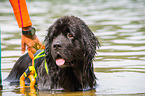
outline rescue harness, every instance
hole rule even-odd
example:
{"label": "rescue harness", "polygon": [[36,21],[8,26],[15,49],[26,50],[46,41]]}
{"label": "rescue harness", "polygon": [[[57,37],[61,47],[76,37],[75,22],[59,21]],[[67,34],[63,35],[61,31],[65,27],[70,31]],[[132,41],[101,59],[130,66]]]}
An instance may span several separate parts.
{"label": "rescue harness", "polygon": [[[36,66],[36,62],[35,64],[36,59],[42,58],[45,57],[45,53],[43,49],[43,51],[39,51],[41,52],[34,56],[31,52],[30,54],[30,50],[28,50],[28,53],[30,57],[32,60],[32,66],[29,66],[23,74],[21,75],[20,80],[20,87],[24,87],[25,85],[25,79],[28,78],[30,79],[30,87],[34,87],[36,83],[36,79],[38,75],[37,76]],[[47,63],[45,58],[45,60],[44,63],[45,61],[44,65],[47,75],[48,73],[48,68]]]}

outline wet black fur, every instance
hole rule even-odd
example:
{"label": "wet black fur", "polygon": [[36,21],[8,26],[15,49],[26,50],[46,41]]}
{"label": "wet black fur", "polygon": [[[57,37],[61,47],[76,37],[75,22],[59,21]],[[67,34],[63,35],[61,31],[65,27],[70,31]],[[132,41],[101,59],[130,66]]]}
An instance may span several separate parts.
{"label": "wet black fur", "polygon": [[[96,52],[96,46],[99,47],[99,42],[92,32],[84,22],[80,19],[76,17],[72,16],[66,16],[59,19],[52,25],[50,27],[48,30],[48,33],[45,39],[45,52],[46,56],[43,58],[38,59],[35,64],[38,64],[37,68],[38,78],[37,76],[37,81],[38,89],[41,90],[59,90],[72,91],[85,90],[94,89],[96,86],[96,78],[94,74],[93,67],[93,61],[92,61]],[[18,81],[21,75],[31,63],[31,59],[29,58],[28,54],[26,54],[19,58],[19,59],[14,66],[6,80],[11,81],[9,82]],[[56,65],[55,60],[58,56],[59,57],[66,59],[65,66],[66,67],[60,67]],[[57,43],[61,44],[61,49],[59,50],[55,50],[53,46]],[[47,61],[47,65],[49,70],[49,74],[47,74],[44,65],[45,60]],[[71,36],[73,37],[69,37],[69,34],[73,35]]]}

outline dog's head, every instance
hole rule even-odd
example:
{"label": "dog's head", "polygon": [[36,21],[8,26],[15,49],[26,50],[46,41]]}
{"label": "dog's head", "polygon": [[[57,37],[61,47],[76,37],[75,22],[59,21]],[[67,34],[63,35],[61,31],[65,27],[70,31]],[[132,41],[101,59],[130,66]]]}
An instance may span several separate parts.
{"label": "dog's head", "polygon": [[76,17],[72,16],[66,16],[64,17],[59,19],[48,29],[48,33],[45,40],[46,42],[46,47],[45,52],[47,56],[50,55],[51,55],[53,59],[56,63],[58,66],[63,67],[71,67],[76,65],[74,65],[74,61],[82,60],[86,59],[88,59],[84,57],[90,57],[88,58],[93,59],[96,50],[96,46],[99,46],[99,43],[97,39],[91,31],[83,21]]}

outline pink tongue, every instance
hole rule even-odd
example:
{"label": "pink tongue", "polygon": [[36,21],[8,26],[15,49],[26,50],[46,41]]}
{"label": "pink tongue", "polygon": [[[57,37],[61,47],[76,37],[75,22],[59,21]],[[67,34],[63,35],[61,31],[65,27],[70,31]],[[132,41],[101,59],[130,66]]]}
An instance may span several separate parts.
{"label": "pink tongue", "polygon": [[63,65],[65,62],[65,60],[63,59],[56,59],[56,64],[59,66]]}

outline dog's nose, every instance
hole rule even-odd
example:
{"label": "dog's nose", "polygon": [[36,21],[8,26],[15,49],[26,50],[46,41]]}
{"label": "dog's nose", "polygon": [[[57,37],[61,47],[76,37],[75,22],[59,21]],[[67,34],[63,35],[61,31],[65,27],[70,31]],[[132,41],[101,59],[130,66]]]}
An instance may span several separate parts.
{"label": "dog's nose", "polygon": [[62,45],[61,43],[55,43],[53,46],[54,49],[56,50],[61,49]]}

